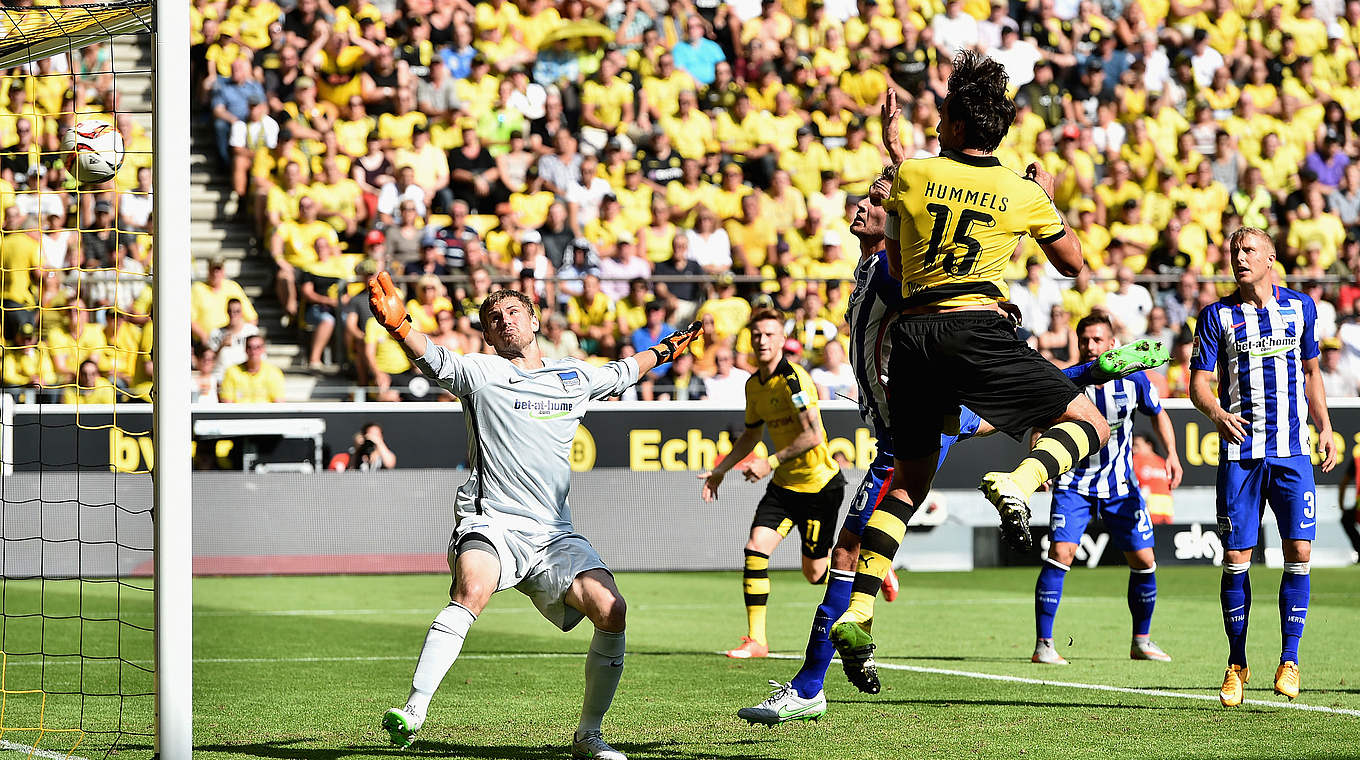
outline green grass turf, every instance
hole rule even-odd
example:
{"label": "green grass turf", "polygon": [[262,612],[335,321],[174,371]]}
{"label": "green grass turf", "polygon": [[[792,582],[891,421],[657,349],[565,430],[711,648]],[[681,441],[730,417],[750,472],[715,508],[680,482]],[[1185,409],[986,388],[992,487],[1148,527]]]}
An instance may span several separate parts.
{"label": "green grass turf", "polygon": [[[884,669],[884,692],[872,697],[856,693],[833,663],[826,688],[831,710],[820,722],[768,729],[736,720],[735,710],[764,699],[767,679],[791,679],[798,662],[789,660],[731,661],[714,653],[735,644],[745,628],[738,573],[622,574],[618,582],[630,604],[627,670],[606,726],[606,737],[632,758],[954,758],[966,757],[1331,758],[1360,756],[1360,717],[1251,705],[1228,711],[1212,701],[986,680],[957,675]],[[590,634],[588,622],[569,634],[558,633],[517,591],[499,594],[472,630],[461,658],[447,676],[414,751],[391,749],[377,724],[384,709],[402,704],[425,630],[446,596],[448,579],[438,576],[207,579],[195,581],[195,735],[199,758],[390,758],[404,755],[535,760],[562,757],[579,711],[582,657]],[[1056,631],[1068,668],[1031,665],[1033,571],[1017,569],[903,576],[903,594],[895,604],[879,602],[876,628],[881,663],[1214,696],[1227,651],[1217,599],[1217,568],[1161,568],[1154,638],[1176,659],[1171,664],[1129,661],[1125,571],[1079,568],[1069,576]],[[1299,703],[1360,711],[1353,632],[1360,628],[1360,569],[1314,570],[1314,592],[1302,654],[1303,693]],[[1269,689],[1278,655],[1277,571],[1257,567],[1250,658],[1256,669],[1247,698],[1283,704]],[[772,644],[778,652],[800,655],[821,587],[810,587],[795,573],[774,573],[769,620]],[[10,583],[7,600],[14,605],[22,590]],[[24,734],[6,734],[4,740],[24,742]],[[143,740],[128,743],[142,755]]]}

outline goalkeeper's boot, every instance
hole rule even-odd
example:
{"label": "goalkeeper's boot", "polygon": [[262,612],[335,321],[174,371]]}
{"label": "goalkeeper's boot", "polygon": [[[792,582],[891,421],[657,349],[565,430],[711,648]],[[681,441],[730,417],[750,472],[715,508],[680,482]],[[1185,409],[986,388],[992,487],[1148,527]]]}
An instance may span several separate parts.
{"label": "goalkeeper's boot", "polygon": [[878,694],[882,687],[878,679],[877,666],[873,656],[875,648],[870,631],[872,620],[861,623],[854,621],[845,621],[834,624],[829,633],[829,638],[835,647],[842,661],[844,671],[849,681],[861,692],[869,694]]}
{"label": "goalkeeper's boot", "polygon": [[579,759],[606,760],[627,760],[626,755],[613,748],[604,741],[600,730],[586,732],[582,735],[573,735],[572,746],[572,757]]}
{"label": "goalkeeper's boot", "polygon": [[1054,647],[1051,639],[1037,639],[1034,651],[1031,658],[1031,663],[1058,665],[1069,665],[1068,661],[1059,654]]}
{"label": "goalkeeper's boot", "polygon": [[769,656],[769,648],[767,644],[760,643],[748,636],[743,636],[741,645],[739,647],[725,651],[726,657],[737,659],[760,658],[764,658]]}
{"label": "goalkeeper's boot", "polygon": [[1131,643],[1130,658],[1134,660],[1147,660],[1165,662],[1170,662],[1173,658],[1147,637],[1134,637]]}
{"label": "goalkeeper's boot", "polygon": [[385,713],[382,720],[382,726],[388,733],[392,745],[401,748],[409,748],[414,744],[416,734],[423,724],[424,718],[408,708],[392,708]]}
{"label": "goalkeeper's boot", "polygon": [[900,585],[894,570],[890,567],[883,580],[881,589],[885,602],[893,602],[898,597]]}
{"label": "goalkeeper's boot", "polygon": [[776,681],[768,681],[772,688],[770,696],[759,704],[753,707],[741,708],[737,713],[738,718],[745,720],[752,724],[758,723],[769,726],[773,726],[792,721],[816,720],[826,713],[827,702],[823,691],[819,691],[814,697],[807,699],[800,697],[790,683],[782,684]]}
{"label": "goalkeeper's boot", "polygon": [[1240,705],[1243,700],[1245,684],[1250,680],[1250,670],[1245,666],[1233,664],[1227,667],[1219,697],[1222,705],[1230,707]]}
{"label": "goalkeeper's boot", "polygon": [[979,488],[998,511],[1001,521],[1001,531],[1004,539],[1014,550],[1027,553],[1032,549],[1033,542],[1030,527],[1030,511],[1027,498],[1015,483],[1010,473],[1004,472],[989,472],[983,476]]}
{"label": "goalkeeper's boot", "polygon": [[1291,700],[1297,698],[1300,692],[1300,677],[1297,665],[1291,661],[1287,661],[1280,664],[1275,675],[1274,692]]}
{"label": "goalkeeper's boot", "polygon": [[1125,377],[1139,371],[1160,367],[1169,361],[1169,352],[1163,342],[1144,339],[1126,345],[1115,347],[1101,354],[1092,370],[1092,375],[1102,382]]}

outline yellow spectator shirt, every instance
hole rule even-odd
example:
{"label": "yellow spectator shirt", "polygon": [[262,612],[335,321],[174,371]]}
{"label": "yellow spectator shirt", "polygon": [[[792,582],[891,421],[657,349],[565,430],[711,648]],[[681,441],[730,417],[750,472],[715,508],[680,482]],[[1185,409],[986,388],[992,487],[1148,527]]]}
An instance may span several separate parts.
{"label": "yellow spectator shirt", "polygon": [[281,370],[272,364],[264,363],[256,374],[249,372],[244,364],[229,367],[225,372],[219,388],[219,399],[224,402],[237,403],[269,403],[284,401],[284,378]]}
{"label": "yellow spectator shirt", "polygon": [[397,375],[409,371],[412,367],[408,358],[398,342],[373,318],[369,318],[364,329],[364,344],[374,345],[375,365],[378,370],[389,375]]}
{"label": "yellow spectator shirt", "polygon": [[900,241],[903,293],[911,304],[936,304],[944,307],[991,303],[1006,299],[1008,290],[1004,277],[1006,266],[1022,236],[1029,235],[1041,244],[1056,242],[1066,233],[1063,220],[1042,188],[1002,166],[996,159],[946,151],[940,157],[906,160],[900,167],[884,206],[900,220]]}
{"label": "yellow spectator shirt", "polygon": [[662,117],[659,123],[660,128],[668,134],[675,149],[680,155],[687,158],[702,159],[716,144],[713,125],[708,116],[698,109],[692,109],[685,118],[677,115]]}
{"label": "yellow spectator shirt", "polygon": [[347,105],[350,98],[361,94],[362,81],[360,76],[367,59],[365,52],[357,46],[348,46],[334,56],[324,49],[317,53],[316,60],[318,97],[339,107]]}
{"label": "yellow spectator shirt", "polygon": [[[777,366],[775,372],[762,379],[763,370],[759,370],[748,379],[745,390],[746,394],[745,424],[748,429],[764,426],[768,428],[775,452],[791,444],[802,431],[800,416],[806,409],[815,415],[820,428],[821,422],[815,386],[807,372],[800,365],[790,363],[785,357]],[[829,452],[823,432],[823,440],[807,452],[782,462],[773,473],[773,483],[779,487],[802,493],[817,493],[840,472]]]}
{"label": "yellow spectator shirt", "polygon": [[234,298],[240,300],[245,322],[255,323],[258,317],[251,301],[239,284],[232,280],[223,280],[221,288],[215,291],[207,282],[195,282],[191,287],[191,321],[209,333],[228,324],[227,309],[228,301]]}
{"label": "yellow spectator shirt", "polygon": [[585,295],[574,296],[568,301],[567,318],[573,329],[582,329],[607,325],[615,319],[614,305],[611,299],[603,292],[599,292],[588,303]]}
{"label": "yellow spectator shirt", "polygon": [[594,106],[596,118],[608,129],[614,129],[620,125],[624,106],[632,103],[634,94],[633,89],[628,83],[616,77],[607,86],[594,80],[589,80],[582,86],[581,97],[582,105]]}
{"label": "yellow spectator shirt", "polygon": [[745,299],[738,296],[734,296],[727,298],[712,298],[704,302],[694,318],[701,321],[705,315],[713,316],[715,330],[718,335],[723,338],[736,336],[747,323],[750,318],[751,306]]}
{"label": "yellow spectator shirt", "polygon": [[34,273],[42,264],[40,242],[24,232],[17,231],[5,233],[0,241],[0,279],[0,298],[30,308],[37,305],[32,287]]}
{"label": "yellow spectator shirt", "polygon": [[116,402],[116,390],[114,385],[107,379],[101,376],[96,378],[95,385],[89,388],[78,387],[73,385],[65,388],[62,394],[62,404],[111,404]]}

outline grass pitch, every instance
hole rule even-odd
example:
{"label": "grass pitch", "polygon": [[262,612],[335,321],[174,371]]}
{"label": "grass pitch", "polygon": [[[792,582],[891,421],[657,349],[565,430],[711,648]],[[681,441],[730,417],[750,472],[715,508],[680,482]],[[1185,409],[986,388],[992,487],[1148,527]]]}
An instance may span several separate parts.
{"label": "grass pitch", "polygon": [[[1301,653],[1304,691],[1295,708],[1270,692],[1278,652],[1277,571],[1255,567],[1249,699],[1264,702],[1226,710],[1215,701],[1227,651],[1217,599],[1217,568],[1159,568],[1159,597],[1152,635],[1175,659],[1170,663],[1129,661],[1126,570],[1078,568],[1069,576],[1055,634],[1069,667],[1031,665],[1033,570],[1014,569],[902,576],[903,592],[897,603],[878,602],[876,626],[884,691],[873,697],[855,692],[834,663],[826,681],[830,710],[820,722],[767,728],[738,721],[734,712],[766,697],[768,680],[788,681],[797,669],[797,659],[731,661],[715,653],[736,644],[745,627],[738,573],[620,574],[619,584],[630,604],[627,671],[605,726],[608,740],[632,758],[844,758],[848,760],[981,757],[1298,758],[1360,757],[1360,671],[1354,656],[1355,631],[1360,629],[1360,569],[1314,570],[1311,607]],[[413,750],[391,749],[378,723],[384,709],[402,704],[427,625],[446,599],[448,579],[439,575],[386,577],[208,578],[195,582],[195,730],[198,757],[332,760],[413,756],[537,760],[568,757],[567,744],[578,715],[589,623],[562,635],[514,590],[497,595],[470,633],[463,656],[448,674]],[[774,573],[769,622],[773,649],[800,656],[821,587],[809,587],[795,572]]]}

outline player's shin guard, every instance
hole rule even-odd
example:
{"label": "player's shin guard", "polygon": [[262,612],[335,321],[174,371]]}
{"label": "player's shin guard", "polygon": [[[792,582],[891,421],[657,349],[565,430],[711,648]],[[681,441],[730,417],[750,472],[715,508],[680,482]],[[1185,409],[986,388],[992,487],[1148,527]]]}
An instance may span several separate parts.
{"label": "player's shin guard", "polygon": [[1298,663],[1298,646],[1305,624],[1310,594],[1310,562],[1285,562],[1278,598],[1281,621],[1282,645],[1281,662],[1291,662]]}
{"label": "player's shin guard", "polygon": [[1157,591],[1155,572],[1155,562],[1151,567],[1144,569],[1130,569],[1127,597],[1132,620],[1132,632],[1134,637],[1144,637],[1150,635],[1150,626],[1155,606]]}
{"label": "player's shin guard", "polygon": [[1251,597],[1249,574],[1250,562],[1236,563],[1224,562],[1221,583],[1220,600],[1224,618],[1224,625],[1230,648],[1228,664],[1245,666],[1247,662],[1245,650],[1248,626]]}
{"label": "player's shin guard", "polygon": [[1055,478],[1071,469],[1075,463],[1084,460],[1100,447],[1099,434],[1093,425],[1084,421],[1070,421],[1056,424],[1047,430],[1036,442],[1032,451],[1011,474],[1012,479],[1027,497],[1033,494],[1042,483]]}
{"label": "player's shin guard", "polygon": [[745,552],[743,584],[744,598],[748,619],[748,636],[759,644],[767,644],[766,631],[766,615],[770,585],[768,572],[769,555],[748,549]]}
{"label": "player's shin guard", "polygon": [[889,494],[881,502],[869,519],[862,533],[857,572],[847,612],[843,619],[852,619],[860,623],[865,623],[872,619],[874,600],[891,565],[906,531],[906,526],[917,508]]}
{"label": "player's shin guard", "polygon": [[577,736],[581,736],[590,731],[599,731],[604,716],[611,704],[623,671],[625,647],[625,632],[607,632],[596,628],[585,662],[585,688],[580,722],[577,731]]}
{"label": "player's shin guard", "polygon": [[1036,638],[1048,640],[1052,638],[1054,621],[1061,599],[1065,577],[1071,567],[1046,556],[1036,583],[1035,599]]}
{"label": "player's shin guard", "polygon": [[823,690],[825,676],[836,650],[828,637],[829,629],[847,610],[856,574],[852,572],[832,569],[824,599],[817,609],[801,669],[790,683],[801,698],[810,699]]}
{"label": "player's shin guard", "polygon": [[429,628],[416,668],[406,708],[423,718],[426,714],[433,695],[447,672],[460,653],[467,633],[476,617],[469,609],[456,602],[452,602],[439,613]]}

